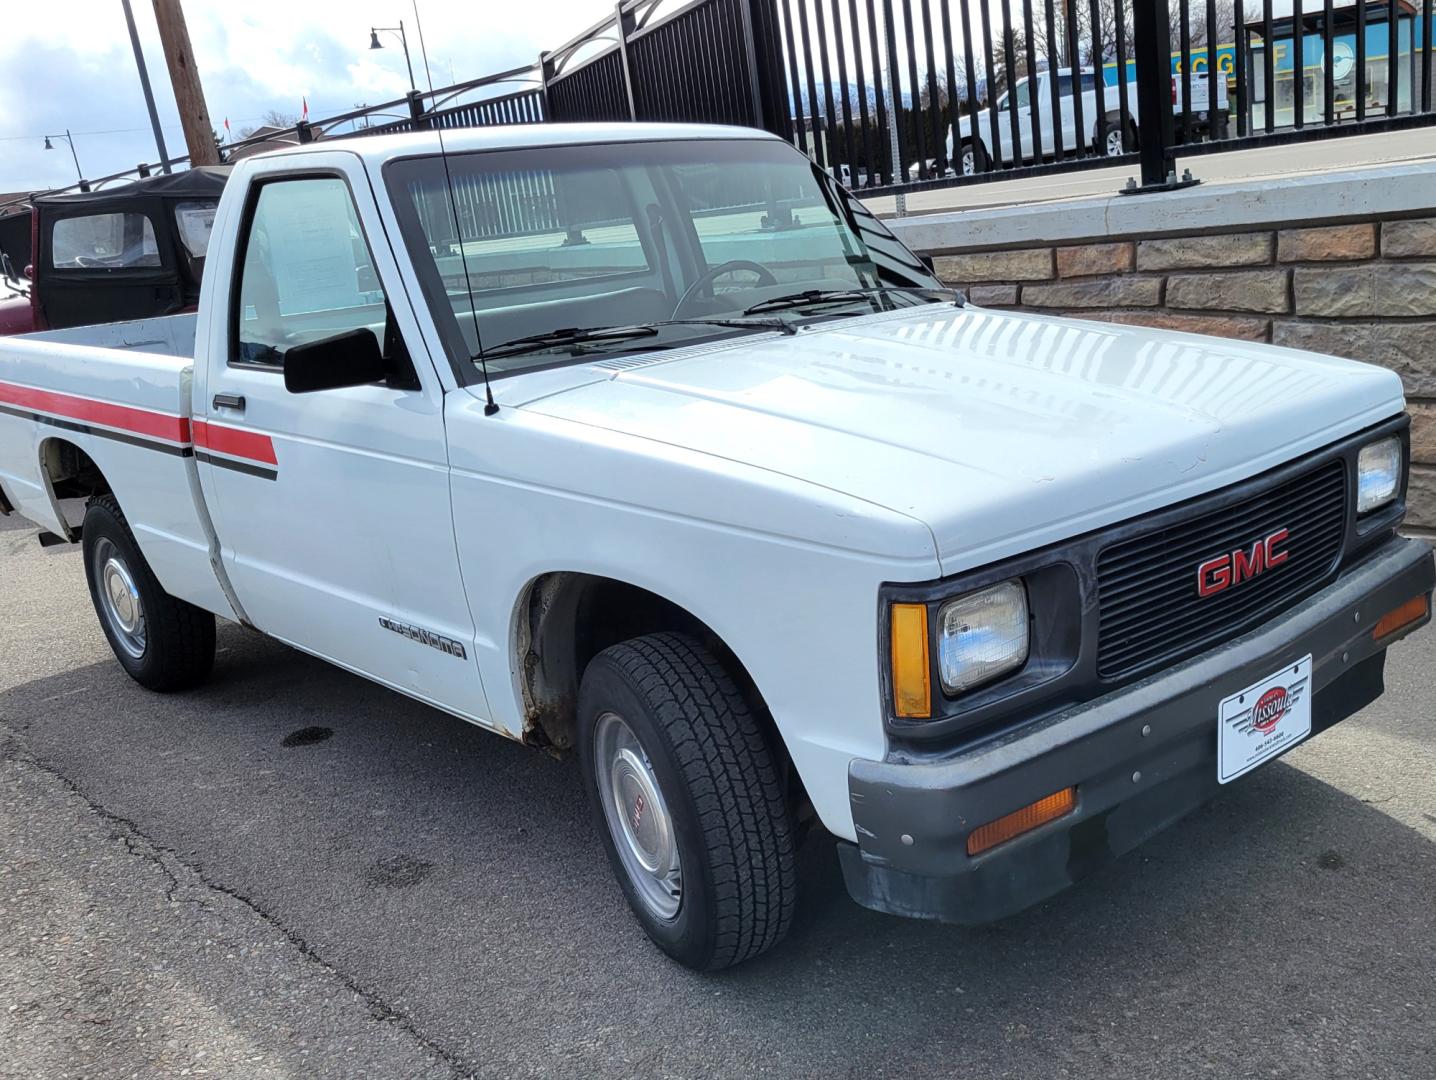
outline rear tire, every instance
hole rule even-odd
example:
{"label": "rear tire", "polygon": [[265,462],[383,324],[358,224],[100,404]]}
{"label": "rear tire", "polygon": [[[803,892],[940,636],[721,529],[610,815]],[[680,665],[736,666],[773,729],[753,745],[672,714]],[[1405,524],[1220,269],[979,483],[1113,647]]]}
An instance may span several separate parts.
{"label": "rear tire", "polygon": [[1092,144],[1094,153],[1100,156],[1114,157],[1124,153],[1135,152],[1138,148],[1136,126],[1130,121],[1124,125],[1121,121],[1120,115],[1114,114],[1107,118],[1105,126],[1105,142],[1100,139],[1098,130],[1094,127]]}
{"label": "rear tire", "polygon": [[979,140],[969,139],[962,143],[958,166],[959,175],[965,175],[969,176],[988,171],[989,167],[988,155],[984,146]]}
{"label": "rear tire", "polygon": [[212,671],[215,654],[215,620],[212,614],[166,593],[145,560],[115,498],[106,494],[89,500],[82,529],[82,545],[89,590],[102,628],[120,664],[132,678],[148,689],[164,692],[189,688],[204,682]]}
{"label": "rear tire", "polygon": [[612,867],[635,914],[648,936],[674,960],[696,970],[716,970],[750,959],[777,944],[789,930],[796,901],[795,834],[779,768],[757,712],[713,653],[690,637],[661,632],[622,642],[596,655],[583,675],[579,698],[579,748],[585,787]]}

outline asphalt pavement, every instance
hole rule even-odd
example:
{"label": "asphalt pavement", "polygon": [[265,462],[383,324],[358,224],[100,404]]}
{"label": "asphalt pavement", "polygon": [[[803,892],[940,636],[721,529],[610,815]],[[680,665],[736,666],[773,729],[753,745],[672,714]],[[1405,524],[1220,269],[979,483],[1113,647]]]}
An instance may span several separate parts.
{"label": "asphalt pavement", "polygon": [[158,697],[133,684],[113,661],[92,613],[75,549],[40,550],[28,525],[0,520],[0,1077],[442,1077],[489,1076],[1436,1077],[1436,634],[1429,628],[1393,651],[1382,701],[1227,789],[1216,802],[1061,897],[992,927],[970,931],[870,914],[847,900],[830,842],[815,834],[803,848],[801,906],[791,939],[766,957],[714,977],[681,970],[650,946],[626,911],[585,811],[575,764],[520,747],[234,626],[222,625],[216,677],[201,691]]}

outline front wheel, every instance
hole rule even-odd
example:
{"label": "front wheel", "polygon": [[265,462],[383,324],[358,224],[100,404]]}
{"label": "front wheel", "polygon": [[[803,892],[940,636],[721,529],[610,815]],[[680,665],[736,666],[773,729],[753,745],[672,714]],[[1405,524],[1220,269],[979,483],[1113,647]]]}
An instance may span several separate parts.
{"label": "front wheel", "polygon": [[700,970],[720,969],[759,955],[783,939],[791,923],[796,897],[795,835],[780,771],[756,711],[714,654],[694,639],[678,634],[659,632],[608,647],[591,661],[583,677],[579,698],[579,750],[585,784],[609,860],[633,911],[651,940],[681,964]]}
{"label": "front wheel", "polygon": [[131,677],[151,690],[170,691],[192,687],[204,681],[211,672],[215,655],[216,636],[214,615],[166,593],[143,556],[116,500],[107,494],[89,501],[82,529],[82,545],[89,591],[103,630],[117,659]]}

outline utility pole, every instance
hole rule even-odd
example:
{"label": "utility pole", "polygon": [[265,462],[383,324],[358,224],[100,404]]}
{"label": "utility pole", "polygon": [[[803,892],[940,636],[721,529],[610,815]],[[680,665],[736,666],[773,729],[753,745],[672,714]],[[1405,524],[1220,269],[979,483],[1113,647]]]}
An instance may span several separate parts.
{"label": "utility pole", "polygon": [[130,0],[121,0],[131,42],[137,65],[140,80],[159,156],[162,171],[167,174],[172,172],[142,49],[131,7]]}
{"label": "utility pole", "polygon": [[187,145],[191,166],[220,164],[212,123],[207,110],[180,0],[153,0],[158,28]]}

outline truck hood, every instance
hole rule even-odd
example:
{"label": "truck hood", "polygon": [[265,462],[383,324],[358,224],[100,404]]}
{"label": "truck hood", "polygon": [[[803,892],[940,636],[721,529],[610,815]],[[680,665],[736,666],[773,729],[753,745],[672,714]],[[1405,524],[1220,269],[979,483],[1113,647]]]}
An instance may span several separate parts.
{"label": "truck hood", "polygon": [[871,502],[927,524],[944,574],[954,573],[1190,498],[1251,476],[1395,414],[1404,406],[1400,381],[1392,372],[1356,362],[1222,339],[941,304],[900,312],[809,325],[795,335],[736,339],[701,348],[597,362],[587,373],[598,378],[524,405],[537,412],[745,463]]}

